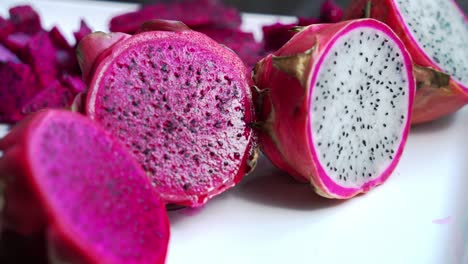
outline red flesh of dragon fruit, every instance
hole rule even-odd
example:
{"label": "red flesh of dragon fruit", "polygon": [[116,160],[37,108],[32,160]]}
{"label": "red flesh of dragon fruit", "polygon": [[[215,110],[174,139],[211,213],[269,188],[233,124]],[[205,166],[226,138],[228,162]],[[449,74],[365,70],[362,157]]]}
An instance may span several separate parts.
{"label": "red flesh of dragon fruit", "polygon": [[238,28],[241,23],[241,17],[237,10],[224,6],[219,0],[195,0],[193,1],[182,1],[166,3],[159,3],[151,5],[143,6],[140,10],[120,15],[113,18],[110,22],[109,27],[112,32],[121,32],[131,34],[135,33],[139,29],[140,25],[149,20],[156,19],[163,19],[178,20],[183,22],[191,28],[204,27],[227,28]]}
{"label": "red flesh of dragon fruit", "polygon": [[31,69],[27,64],[12,62],[8,62],[4,63],[0,63],[0,101],[2,102],[0,105],[0,123],[13,123],[22,119],[21,109],[23,105],[27,103],[39,90],[35,76]]}
{"label": "red flesh of dragon fruit", "polygon": [[9,35],[15,31],[15,29],[12,23],[8,20],[0,16],[0,41],[2,41]]}
{"label": "red flesh of dragon fruit", "polygon": [[[0,18],[0,54],[1,72],[3,82],[0,86],[0,100],[9,102],[2,105],[0,112],[0,122],[14,123],[20,120],[33,109],[39,111],[38,106],[46,108],[71,107],[63,102],[72,102],[70,98],[85,90],[85,85],[79,77],[80,71],[75,53],[75,47],[71,46],[56,27],[48,32],[41,28],[39,15],[29,6],[18,6],[10,9],[10,19]],[[78,41],[92,31],[82,20],[79,30],[74,34]],[[51,95],[54,91],[59,91],[58,95]],[[3,64],[7,62],[14,62],[17,64]],[[5,67],[13,67],[7,71]],[[24,79],[18,81],[19,76]],[[20,73],[21,68],[26,70]]]}
{"label": "red flesh of dragon fruit", "polygon": [[[88,116],[100,123],[129,148],[152,180],[153,186],[166,202],[190,206],[199,206],[213,196],[235,185],[254,165],[256,158],[254,147],[254,134],[249,125],[254,119],[247,70],[240,59],[230,50],[225,48],[203,34],[191,30],[159,31],[160,23],[155,23],[155,31],[146,31],[116,42],[110,41],[111,37],[107,37],[101,33],[94,33],[87,37],[79,44],[80,64],[88,70],[93,63],[93,57],[99,62],[92,72],[85,109]],[[100,39],[109,44],[109,48],[104,50]]]}
{"label": "red flesh of dragon fruit", "polygon": [[71,106],[75,96],[78,92],[73,91],[73,90],[66,86],[64,86],[57,80],[53,81],[48,88],[43,89],[39,92],[21,108],[22,114],[26,115],[32,113],[36,112],[42,109],[49,108],[66,108]]}
{"label": "red flesh of dragon fruit", "polygon": [[439,1],[431,0],[374,0],[370,1],[359,0],[353,2],[348,11],[346,18],[357,18],[366,15],[384,22],[390,26],[402,40],[410,53],[415,64],[415,73],[418,88],[414,103],[412,123],[419,123],[431,121],[454,112],[468,103],[468,21],[454,1],[448,0]]}
{"label": "red flesh of dragon fruit", "polygon": [[88,26],[84,20],[81,20],[80,25],[80,26],[79,30],[73,33],[77,44],[78,43],[84,38],[84,37],[92,32],[91,28]]}
{"label": "red flesh of dragon fruit", "polygon": [[265,54],[262,44],[257,42],[254,38],[253,34],[249,32],[244,32],[238,29],[232,29],[204,28],[198,28],[197,31],[205,34],[212,38],[219,43],[225,45],[233,50],[242,60],[249,69],[250,69],[255,65],[257,61],[261,59]]}
{"label": "red flesh of dragon fruit", "polygon": [[14,7],[9,10],[10,20],[15,27],[15,32],[21,32],[29,34],[33,34],[37,33],[42,30],[40,18],[36,11],[30,6],[26,5],[21,5],[23,6],[18,6]]}
{"label": "red flesh of dragon fruit", "polygon": [[57,60],[56,53],[56,49],[55,49],[48,33],[42,32],[33,36],[28,43],[26,47],[24,52],[25,60],[32,68],[36,74],[39,82],[42,87],[46,87],[58,78],[58,73]]}
{"label": "red flesh of dragon fruit", "polygon": [[155,264],[164,263],[169,236],[169,224],[164,205],[152,189],[146,174],[126,150],[117,143],[98,125],[82,115],[66,111],[47,110],[34,115],[18,125],[0,142],[0,150],[4,151],[4,155],[0,160],[1,179],[4,185],[5,205],[2,215],[2,229],[14,231],[24,235],[46,234],[49,260],[53,263],[150,263]]}
{"label": "red flesh of dragon fruit", "polygon": [[254,80],[259,89],[255,96],[259,122],[256,126],[260,129],[259,140],[263,151],[275,165],[302,181],[310,181],[319,194],[326,197],[344,199],[369,190],[382,183],[388,178],[400,159],[408,135],[415,84],[410,57],[399,38],[384,24],[372,19],[367,19],[330,24],[316,24],[304,28],[279,50],[261,60],[254,70]]}
{"label": "red flesh of dragon fruit", "polygon": [[16,54],[19,54],[21,58],[22,56],[23,50],[24,50],[30,41],[31,37],[31,36],[24,33],[12,33],[5,38],[4,43],[5,46]]}

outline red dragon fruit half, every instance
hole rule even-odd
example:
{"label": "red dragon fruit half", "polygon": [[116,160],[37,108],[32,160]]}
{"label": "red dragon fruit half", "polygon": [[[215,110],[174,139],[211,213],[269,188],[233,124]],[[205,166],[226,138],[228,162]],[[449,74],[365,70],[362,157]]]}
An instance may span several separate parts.
{"label": "red dragon fruit half", "polygon": [[279,50],[260,61],[254,70],[254,81],[258,87],[255,96],[259,122],[256,124],[260,131],[259,137],[261,148],[274,164],[299,180],[311,182],[317,192],[324,197],[344,199],[369,190],[385,181],[394,169],[400,158],[408,135],[415,85],[411,60],[403,44],[390,28],[384,24],[372,19],[364,19],[333,24],[316,24],[304,28]]}
{"label": "red dragon fruit half", "polygon": [[415,98],[412,123],[420,123],[430,121],[454,112],[468,103],[468,20],[453,0],[355,0],[348,10],[347,18],[356,18],[367,16],[380,20],[390,26],[402,40],[410,53],[415,64],[415,73],[418,89]]}
{"label": "red dragon fruit half", "polygon": [[79,45],[80,64],[84,73],[89,72],[91,77],[85,109],[87,115],[101,124],[129,148],[151,179],[155,190],[160,194],[166,202],[190,206],[197,206],[204,203],[211,197],[235,185],[255,164],[256,156],[254,141],[254,133],[249,125],[254,121],[254,114],[247,70],[235,53],[219,44],[203,34],[189,30],[183,23],[158,20],[145,24],[143,31],[133,36],[108,35],[101,33],[94,33],[86,37]]}
{"label": "red dragon fruit half", "polygon": [[45,234],[50,263],[135,263],[164,263],[169,237],[169,224],[164,205],[152,188],[146,174],[127,151],[117,143],[98,125],[82,115],[62,110],[48,110],[32,115],[19,124],[4,138],[0,142],[0,148],[5,154],[0,160],[1,181],[4,187],[5,206],[1,214],[2,228],[32,237]]}

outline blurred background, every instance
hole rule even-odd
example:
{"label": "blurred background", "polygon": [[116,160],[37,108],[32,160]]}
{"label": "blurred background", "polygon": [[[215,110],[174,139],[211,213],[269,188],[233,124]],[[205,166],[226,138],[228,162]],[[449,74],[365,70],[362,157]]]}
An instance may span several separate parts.
{"label": "blurred background", "polygon": [[[224,3],[238,8],[243,12],[286,15],[299,16],[313,16],[318,14],[320,5],[323,0],[287,0],[289,1],[281,0],[223,0]],[[124,2],[153,3],[156,2],[171,2],[167,0],[125,0]],[[468,0],[455,0],[462,8],[466,12],[468,12]],[[342,7],[346,7],[352,0],[335,0]]]}

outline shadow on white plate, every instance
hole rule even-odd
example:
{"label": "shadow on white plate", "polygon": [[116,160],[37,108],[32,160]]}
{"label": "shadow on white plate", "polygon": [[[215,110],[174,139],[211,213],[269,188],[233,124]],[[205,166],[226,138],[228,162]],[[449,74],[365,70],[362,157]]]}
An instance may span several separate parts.
{"label": "shadow on white plate", "polygon": [[451,126],[455,121],[457,118],[457,114],[455,113],[437,120],[430,122],[414,125],[411,128],[410,133],[419,134],[435,133],[435,132],[444,130]]}
{"label": "shadow on white plate", "polygon": [[329,199],[320,196],[315,193],[311,185],[307,183],[300,183],[286,173],[274,167],[269,160],[262,155],[259,160],[256,170],[251,175],[247,175],[233,194],[243,199],[246,199],[252,202],[263,204],[269,206],[279,207],[296,210],[318,210],[338,205],[343,202],[339,200]]}

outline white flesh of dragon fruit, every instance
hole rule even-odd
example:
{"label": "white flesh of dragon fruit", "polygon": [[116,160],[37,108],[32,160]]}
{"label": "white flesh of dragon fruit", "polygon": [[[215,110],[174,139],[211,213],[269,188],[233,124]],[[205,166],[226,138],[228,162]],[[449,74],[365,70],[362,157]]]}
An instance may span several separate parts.
{"label": "white flesh of dragon fruit", "polygon": [[397,0],[395,3],[402,14],[402,18],[408,28],[412,38],[416,40],[419,45],[431,59],[432,61],[466,88],[468,88],[468,23],[467,19],[453,2],[449,0]]}
{"label": "white flesh of dragon fruit", "polygon": [[[363,28],[359,30],[350,30],[338,39],[318,62],[317,70],[312,77],[310,107],[310,128],[316,162],[320,174],[329,176],[332,181],[345,188],[361,188],[365,190],[367,185],[374,185],[388,177],[395,157],[399,157],[406,139],[408,117],[413,95],[408,93],[407,84],[415,80],[409,80],[408,67],[412,63],[402,53],[401,47],[383,32],[370,28]],[[329,177],[324,177],[326,182]]]}

